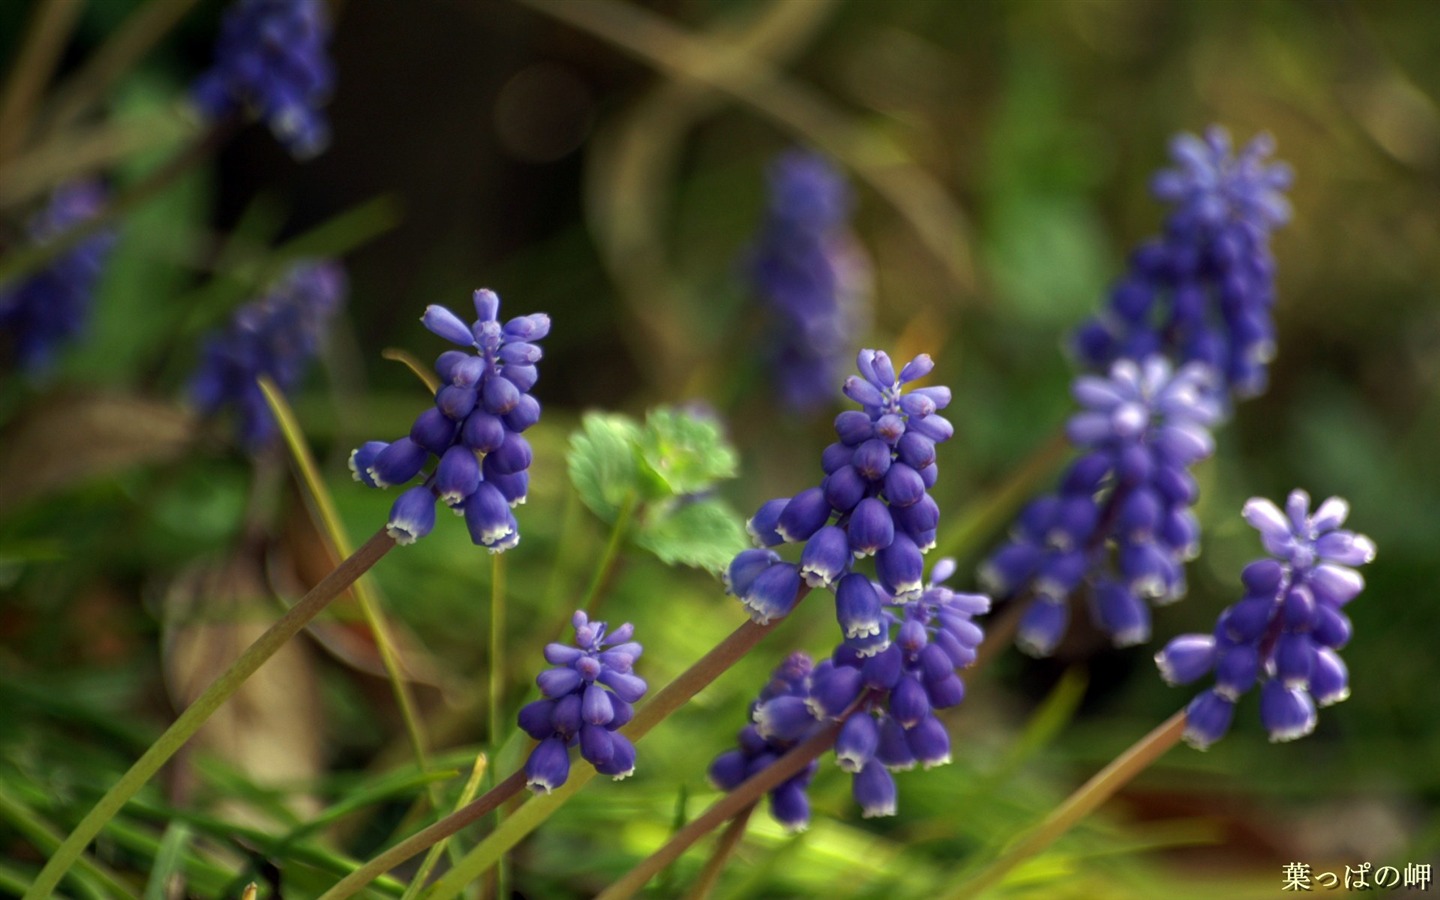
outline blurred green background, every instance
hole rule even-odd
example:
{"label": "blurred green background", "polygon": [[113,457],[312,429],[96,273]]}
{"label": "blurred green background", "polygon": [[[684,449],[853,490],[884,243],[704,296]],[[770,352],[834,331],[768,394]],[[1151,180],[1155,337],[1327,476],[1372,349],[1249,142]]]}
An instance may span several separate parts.
{"label": "blurred green background", "polygon": [[[381,524],[391,499],[350,483],[343,459],[358,442],[402,434],[426,399],[411,374],[379,352],[399,346],[426,360],[441,347],[417,322],[428,302],[463,310],[474,287],[497,289],[507,314],[550,312],[531,494],[509,564],[506,698],[511,711],[531,698],[541,647],[582,593],[607,532],[574,498],[565,474],[565,443],[583,411],[705,400],[721,415],[743,462],[721,494],[741,511],[813,483],[830,425],[779,410],[758,348],[767,328],[737,264],[762,212],[765,163],[793,143],[821,144],[850,175],[857,194],[855,229],[875,265],[873,327],[860,344],[936,357],[936,382],[953,386],[957,438],[941,450],[941,542],[959,550],[962,588],[1006,524],[1003,485],[1057,431],[1069,411],[1064,335],[1100,302],[1133,245],[1160,228],[1147,185],[1173,134],[1222,123],[1240,142],[1268,130],[1295,174],[1293,222],[1276,232],[1279,349],[1268,394],[1239,406],[1200,473],[1204,553],[1191,567],[1188,599],[1156,613],[1154,645],[1116,652],[1082,628],[1046,663],[1005,652],[953,717],[954,765],[900,776],[900,816],[863,823],[829,760],[815,786],[816,825],[792,839],[758,815],[719,889],[719,896],[927,896],[1008,839],[1191,696],[1160,684],[1149,656],[1173,634],[1209,629],[1259,545],[1237,512],[1251,494],[1279,498],[1295,486],[1352,501],[1351,524],[1379,544],[1346,653],[1354,693],[1301,742],[1270,746],[1248,697],[1228,738],[1204,754],[1179,747],[1097,817],[997,890],[1023,897],[1272,896],[1284,862],[1310,862],[1316,871],[1440,861],[1440,665],[1440,553],[1440,8],[1430,2],[1153,2],[1149,0],[547,3],[346,0],[335,4],[333,146],[298,165],[258,126],[128,220],[87,335],[41,385],[4,376],[0,445],[45,411],[57,470],[37,474],[0,454],[0,735],[0,793],[66,830],[174,714],[164,671],[180,572],[235,545],[250,483],[249,466],[214,434],[180,454],[144,451],[91,478],[93,447],[114,440],[94,398],[175,408],[202,329],[222,322],[270,248],[333,222],[327,246],[344,247],[352,294],[323,364],[294,400],[354,536]],[[791,648],[827,653],[835,629],[824,603],[815,601],[644,743],[634,780],[594,785],[514,854],[513,889],[528,897],[587,895],[613,880],[713,798],[703,768],[730,743],[767,671]],[[426,717],[446,764],[463,770],[485,739],[490,562],[445,520],[431,537],[384,560],[375,572],[388,609],[412,631]],[[409,763],[386,684],[332,646],[308,646],[312,716],[257,726],[314,755],[310,780],[262,789],[221,763],[190,762],[194,809],[240,800],[281,823],[302,818],[278,798],[306,793],[318,809]],[[651,685],[662,685],[743,619],[710,574],[668,567],[630,546],[605,601],[606,616],[636,622]],[[175,122],[174,102],[208,60],[222,5],[204,2],[105,97],[106,122]],[[195,820],[217,872],[299,871],[306,863],[224,825]],[[363,859],[390,841],[408,804],[402,792],[327,831],[317,843]],[[96,852],[119,871],[148,871],[167,815],[135,809]],[[266,571],[324,572],[298,497],[287,494]],[[86,3],[60,69],[72,71],[137,4]],[[16,819],[0,817],[1,876],[23,877],[43,857]],[[0,48],[12,61],[31,5],[0,5]],[[680,894],[705,860],[705,843],[658,881],[657,895]],[[123,183],[169,148],[155,147],[112,172]]]}

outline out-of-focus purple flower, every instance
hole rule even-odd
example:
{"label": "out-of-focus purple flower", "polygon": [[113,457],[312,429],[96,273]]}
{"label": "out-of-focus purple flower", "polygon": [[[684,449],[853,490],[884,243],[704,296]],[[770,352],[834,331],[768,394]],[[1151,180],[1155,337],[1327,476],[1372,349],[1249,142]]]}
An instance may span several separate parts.
{"label": "out-of-focus purple flower", "polygon": [[1243,517],[1259,531],[1269,558],[1250,563],[1240,575],[1246,591],[1242,599],[1223,612],[1212,635],[1191,634],[1174,638],[1155,658],[1162,675],[1169,684],[1188,684],[1214,672],[1215,685],[1197,696],[1188,707],[1184,740],[1202,750],[1227,733],[1238,697],[1260,684],[1260,715],[1272,741],[1289,741],[1309,734],[1316,725],[1316,710],[1349,697],[1348,672],[1338,653],[1351,636],[1351,622],[1342,609],[1364,589],[1364,579],[1354,567],[1374,560],[1375,546],[1368,537],[1341,528],[1350,510],[1344,500],[1332,496],[1311,513],[1309,494],[1298,489],[1290,494],[1283,511],[1267,499],[1253,498],[1244,506]]}
{"label": "out-of-focus purple flower", "polygon": [[634,744],[617,731],[632,719],[634,705],[647,691],[647,683],[632,670],[644,649],[632,639],[634,628],[628,622],[607,635],[606,623],[590,621],[584,611],[577,611],[571,620],[576,633],[574,646],[552,642],[545,648],[545,659],[555,667],[542,672],[536,680],[544,697],[520,709],[519,726],[539,743],[526,762],[527,784],[534,793],[549,793],[567,782],[570,768],[568,748],[579,745],[581,756],[600,772],[620,780],[633,773],[636,759]]}
{"label": "out-of-focus purple flower", "polygon": [[[940,510],[928,492],[936,480],[935,446],[953,435],[953,426],[936,412],[949,404],[952,392],[943,386],[904,390],[905,385],[928,374],[934,367],[929,355],[919,355],[897,371],[886,352],[866,349],[857,356],[860,375],[846,380],[843,392],[863,408],[840,413],[834,423],[839,440],[822,453],[822,469],[827,473],[819,486],[765,503],[746,526],[761,549],[738,554],[727,575],[727,586],[761,624],[789,613],[803,584],[837,591],[837,609],[847,609],[860,592],[843,597],[837,590],[857,558],[875,555],[877,576],[888,593],[902,600],[918,597],[922,590],[923,554],[934,546]],[[763,548],[786,543],[804,544],[798,566]],[[855,611],[840,613],[846,633],[860,626],[845,620]]]}
{"label": "out-of-focus purple flower", "polygon": [[834,747],[838,766],[854,775],[853,793],[865,817],[892,815],[896,812],[896,790],[889,771],[910,769],[917,763],[927,768],[950,762],[949,734],[934,712],[957,705],[964,699],[964,685],[956,671],[973,663],[984,633],[971,617],[989,612],[990,599],[982,595],[957,593],[942,584],[956,571],[953,559],[937,561],[930,581],[916,599],[896,601],[858,574],[847,575],[843,586],[862,583],[878,597],[874,630],[864,629],[863,640],[848,639],[813,672],[809,704],[814,715],[834,719],[853,709],[842,726]]}
{"label": "out-of-focus purple flower", "polygon": [[865,313],[869,292],[869,263],[846,223],[852,201],[842,175],[822,156],[797,150],[783,154],[770,166],[768,212],[748,261],[753,287],[779,322],[771,331],[773,362],[782,398],[794,410],[816,409],[833,401],[832,391]]}
{"label": "out-of-focus purple flower", "polygon": [[[21,367],[34,372],[43,371],[52,361],[58,345],[76,336],[87,324],[98,279],[115,241],[114,231],[105,228],[83,240],[51,261],[46,267],[0,290],[0,332],[5,333]],[[99,213],[107,194],[97,181],[76,181],[56,189],[48,204],[28,222],[27,234],[31,242],[41,246]]]}
{"label": "out-of-focus purple flower", "polygon": [[[803,652],[795,652],[779,665],[750,708],[751,722],[737,734],[738,747],[718,756],[709,768],[710,780],[719,790],[730,791],[774,762],[807,737],[820,723],[810,712],[807,702],[810,695],[811,658]],[[810,821],[810,808],[806,791],[818,767],[818,761],[812,761],[808,766],[769,792],[771,813],[777,822],[790,831],[804,830]]]}
{"label": "out-of-focus purple flower", "polygon": [[308,262],[295,265],[261,297],[237,310],[227,328],[205,339],[200,366],[191,381],[190,390],[195,403],[207,415],[232,406],[237,414],[237,432],[240,443],[252,452],[268,444],[277,434],[277,426],[256,380],[266,374],[285,392],[294,389],[319,347],[329,322],[347,294],[344,270],[335,262]]}
{"label": "out-of-focus purple flower", "polygon": [[298,159],[311,158],[324,150],[329,141],[329,126],[322,109],[330,96],[335,78],[327,47],[330,35],[329,17],[325,0],[236,0],[223,16],[213,67],[201,76],[192,90],[196,103],[206,116],[215,120],[242,113],[266,121],[277,139]]}
{"label": "out-of-focus purple flower", "polygon": [[1177,362],[1198,361],[1217,368],[1231,392],[1242,399],[1265,391],[1268,365],[1275,352],[1273,315],[1275,266],[1269,250],[1269,232],[1289,219],[1289,207],[1283,193],[1293,179],[1288,165],[1268,161],[1275,142],[1263,133],[1235,154],[1227,132],[1215,125],[1202,138],[1187,133],[1175,137],[1170,150],[1176,167],[1158,172],[1151,187],[1156,198],[1172,206],[1162,235],[1140,246],[1132,255],[1127,273],[1112,289],[1106,310],[1080,327],[1073,342],[1078,355],[1087,366],[1103,371],[1119,358],[1139,359],[1161,352]]}
{"label": "out-of-focus purple flower", "polygon": [[981,566],[980,579],[996,596],[1035,598],[1021,621],[1017,640],[1022,649],[1039,657],[1051,653],[1064,635],[1069,623],[1069,597],[1086,583],[1092,618],[1120,647],[1144,642],[1151,635],[1147,600],[1160,604],[1178,599],[1185,591],[1183,563],[1198,554],[1199,527],[1191,510],[1197,488],[1187,469],[1214,450],[1208,428],[1219,416],[1219,403],[1211,387],[1215,373],[1205,364],[1189,363],[1177,372],[1158,354],[1139,364],[1122,358],[1111,367],[1108,379],[1084,374],[1075,380],[1072,391],[1082,409],[1069,420],[1068,439],[1083,453],[1064,472],[1059,491],[1031,502],[1021,514],[1008,541]]}
{"label": "out-of-focus purple flower", "polygon": [[[431,332],[475,353],[452,350],[441,354],[434,365],[441,384],[433,405],[416,418],[409,435],[388,444],[374,440],[352,451],[349,465],[356,480],[374,488],[401,485],[420,475],[432,456],[438,461],[433,471],[426,473],[422,485],[432,504],[442,501],[465,520],[473,542],[497,554],[517,545],[521,536],[512,508],[526,501],[532,449],[521,433],[539,420],[542,407],[529,392],[539,378],[536,365],[543,355],[537,343],[550,332],[550,317],[541,312],[498,322],[499,298],[494,292],[483,288],[473,293],[477,320],[468,324],[443,306],[428,306],[421,320]],[[411,489],[395,502],[387,528],[398,543],[411,543],[429,532],[434,517],[421,514],[422,489]]]}

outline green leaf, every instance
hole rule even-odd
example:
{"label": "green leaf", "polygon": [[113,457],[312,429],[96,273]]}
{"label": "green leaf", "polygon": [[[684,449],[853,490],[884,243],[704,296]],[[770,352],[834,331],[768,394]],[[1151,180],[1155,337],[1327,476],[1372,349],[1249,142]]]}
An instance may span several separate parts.
{"label": "green leaf", "polygon": [[584,503],[605,522],[613,522],[626,496],[637,488],[639,479],[635,449],[641,430],[634,421],[622,415],[591,412],[584,415],[581,429],[571,435],[568,465],[571,480]]}
{"label": "green leaf", "polygon": [[714,421],[668,407],[659,407],[649,413],[639,441],[640,462],[648,497],[680,496],[708,489],[718,479],[735,477],[738,459]]}
{"label": "green leaf", "polygon": [[666,513],[642,524],[637,530],[635,540],[638,545],[652,552],[668,565],[678,563],[720,573],[727,567],[735,555],[749,545],[738,515],[725,502],[712,498],[678,505]]}

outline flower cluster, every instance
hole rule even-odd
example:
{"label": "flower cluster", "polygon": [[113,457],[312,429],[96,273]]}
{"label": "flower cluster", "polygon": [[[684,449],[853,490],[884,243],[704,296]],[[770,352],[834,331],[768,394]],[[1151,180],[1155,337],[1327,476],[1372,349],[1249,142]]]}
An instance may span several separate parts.
{"label": "flower cluster", "polygon": [[[819,723],[808,707],[813,666],[811,658],[803,652],[795,652],[775,669],[769,682],[750,706],[751,724],[747,724],[737,735],[738,748],[721,754],[710,766],[709,779],[719,790],[732,791],[749,778],[773,763],[806,737]],[[818,761],[811,760],[809,766],[769,791],[771,816],[788,831],[801,831],[809,824],[810,810],[807,789],[818,768]]]}
{"label": "flower cluster", "polygon": [[321,109],[332,91],[334,70],[326,48],[331,33],[326,0],[238,0],[224,15],[216,48],[214,65],[197,81],[192,95],[203,114],[215,121],[243,112],[266,121],[276,137],[297,159],[311,158],[324,150],[329,140],[329,127]]}
{"label": "flower cluster", "polygon": [[1161,171],[1152,184],[1154,196],[1172,206],[1163,235],[1140,246],[1131,257],[1128,274],[1112,289],[1106,310],[1079,329],[1074,342],[1079,357],[1088,366],[1103,370],[1120,358],[1140,359],[1161,352],[1176,361],[1199,361],[1215,367],[1236,397],[1259,395],[1267,385],[1267,365],[1274,354],[1274,265],[1268,245],[1270,231],[1287,221],[1290,209],[1282,193],[1292,181],[1289,167],[1267,161],[1274,143],[1268,135],[1259,135],[1235,155],[1227,132],[1214,126],[1202,138],[1183,133],[1174,140],[1170,151],[1177,168]]}
{"label": "flower cluster", "polygon": [[[51,361],[58,345],[76,335],[87,322],[96,284],[115,240],[113,231],[101,230],[55,258],[47,267],[16,283],[0,290],[0,330],[8,334],[19,364],[32,372],[44,369]],[[28,222],[27,235],[34,244],[46,243],[98,214],[105,202],[105,190],[95,181],[76,181],[57,189],[46,206]]]}
{"label": "flower cluster", "polygon": [[1241,572],[1246,595],[1223,612],[1212,635],[1187,634],[1173,639],[1156,657],[1157,665],[1168,684],[1188,684],[1214,672],[1215,685],[1194,698],[1186,710],[1185,741],[1202,750],[1228,732],[1238,698],[1260,682],[1260,715],[1272,741],[1289,741],[1309,734],[1316,727],[1316,709],[1344,700],[1349,694],[1347,669],[1337,653],[1350,639],[1352,627],[1342,608],[1363,590],[1364,578],[1354,567],[1374,560],[1375,546],[1369,538],[1341,528],[1348,514],[1348,504],[1338,496],[1326,500],[1311,515],[1309,494],[1299,489],[1290,494],[1283,512],[1268,499],[1251,498],[1242,515],[1258,531],[1270,558],[1254,561]]}
{"label": "flower cluster", "polygon": [[536,364],[543,354],[536,342],[548,335],[551,320],[543,312],[512,318],[502,326],[498,321],[499,297],[484,288],[473,293],[478,320],[469,326],[447,308],[430,305],[421,320],[432,333],[476,352],[446,351],[439,356],[434,367],[442,385],[435,395],[435,404],[416,417],[409,435],[390,443],[371,441],[352,452],[349,465],[357,481],[380,488],[403,484],[419,475],[432,454],[439,462],[423,483],[404,491],[393,505],[386,529],[398,543],[409,544],[429,533],[434,526],[436,501],[443,501],[458,515],[463,515],[473,543],[497,553],[514,547],[521,539],[512,509],[526,500],[532,450],[520,433],[540,420],[540,403],[528,393],[538,378]]}
{"label": "flower cluster", "polygon": [[525,766],[528,787],[536,793],[548,793],[567,782],[570,768],[568,748],[579,744],[581,756],[601,773],[621,780],[634,772],[636,753],[633,744],[617,730],[632,719],[634,704],[647,692],[647,683],[632,671],[644,648],[632,640],[634,627],[628,622],[607,635],[605,622],[591,622],[582,610],[572,616],[576,647],[553,642],[545,648],[545,659],[555,667],[543,672],[535,679],[545,698],[528,704],[519,711],[519,727],[539,742],[530,755]]}
{"label": "flower cluster", "polygon": [[[810,587],[834,589],[851,570],[853,559],[875,555],[877,575],[886,592],[902,601],[917,597],[922,591],[923,554],[934,546],[939,510],[928,490],[937,481],[936,444],[953,436],[953,426],[936,412],[950,403],[951,391],[943,386],[904,391],[902,386],[931,372],[933,363],[928,355],[916,356],[897,373],[887,353],[866,349],[859,353],[857,364],[862,377],[848,377],[843,392],[864,409],[841,412],[834,422],[839,440],[823,450],[822,466],[826,474],[820,486],[765,503],[746,526],[759,548],[740,552],[726,575],[727,588],[749,608],[752,618],[762,624],[787,614],[798,599],[802,580]],[[785,543],[805,543],[798,565],[784,562],[769,548]],[[841,616],[847,635],[870,628],[871,623],[848,622]],[[845,606],[837,591],[837,608]]]}
{"label": "flower cluster", "polygon": [[[918,763],[927,768],[950,762],[949,734],[934,712],[960,704],[965,688],[956,671],[973,663],[984,634],[971,618],[989,611],[990,602],[984,595],[956,593],[942,584],[956,571],[953,559],[942,559],[933,567],[931,580],[914,600],[897,600],[859,573],[846,574],[839,585],[838,600],[872,623],[861,642],[846,641],[816,667],[805,654],[793,654],[777,671],[751,707],[751,723],[739,733],[739,748],[723,754],[712,763],[709,776],[719,789],[732,790],[786,753],[828,720],[843,720],[834,747],[838,767],[853,775],[853,794],[865,817],[894,815],[898,801],[891,770],[908,770]],[[801,829],[809,822],[809,806],[805,791],[816,770],[814,763],[771,791],[772,814],[785,828]]]}
{"label": "flower cluster", "polygon": [[201,411],[209,415],[232,405],[238,414],[238,439],[251,452],[268,445],[277,433],[277,426],[256,380],[268,375],[284,392],[295,388],[319,346],[329,321],[343,301],[347,282],[341,266],[332,262],[311,262],[296,264],[261,297],[236,311],[227,330],[210,336],[204,344],[201,363],[190,384],[190,394]]}
{"label": "flower cluster", "polygon": [[1097,626],[1122,647],[1146,641],[1151,633],[1147,599],[1163,604],[1184,594],[1183,562],[1198,554],[1199,525],[1190,509],[1198,489],[1187,468],[1213,451],[1213,441],[1207,429],[1220,415],[1212,385],[1213,369],[1193,362],[1175,372],[1162,356],[1152,356],[1140,364],[1123,359],[1113,364],[1108,378],[1084,375],[1075,380],[1072,392],[1082,408],[1068,423],[1068,439],[1084,452],[1065,471],[1059,491],[1031,502],[1021,514],[1009,541],[983,564],[980,576],[987,588],[999,596],[1029,595],[1035,599],[1020,623],[1018,644],[1037,657],[1052,653],[1069,624],[1069,597],[1084,582],[1089,582],[1090,611]]}
{"label": "flower cluster", "polygon": [[917,598],[906,601],[879,596],[878,588],[857,574],[847,575],[840,588],[873,595],[880,626],[865,648],[843,643],[828,660],[817,666],[812,678],[811,709],[816,715],[836,719],[853,709],[841,727],[834,749],[839,768],[853,774],[853,794],[865,817],[893,815],[896,811],[896,788],[890,771],[911,769],[917,762],[927,769],[950,762],[949,735],[934,711],[956,706],[964,699],[964,685],[956,671],[973,663],[984,634],[971,618],[988,612],[991,604],[985,595],[958,593],[942,585],[955,571],[955,562],[947,557],[934,565],[930,582]]}
{"label": "flower cluster", "polygon": [[822,156],[798,150],[781,155],[770,167],[767,215],[749,260],[750,275],[756,290],[782,326],[773,330],[777,345],[772,349],[775,372],[783,401],[793,409],[813,409],[828,404],[862,316],[869,280],[867,259],[845,223],[852,202],[841,174]]}

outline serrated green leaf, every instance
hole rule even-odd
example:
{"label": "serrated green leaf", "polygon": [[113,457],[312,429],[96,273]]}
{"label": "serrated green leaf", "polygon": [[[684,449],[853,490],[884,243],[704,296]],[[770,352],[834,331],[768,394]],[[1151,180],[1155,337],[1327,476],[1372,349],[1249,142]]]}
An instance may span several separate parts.
{"label": "serrated green leaf", "polygon": [[639,461],[650,497],[677,496],[699,492],[709,488],[717,479],[735,477],[738,458],[714,422],[671,407],[659,407],[649,413],[639,440]]}
{"label": "serrated green leaf", "polygon": [[571,435],[568,467],[571,480],[583,502],[599,517],[606,522],[613,522],[626,496],[638,488],[639,480],[635,448],[640,435],[640,428],[634,421],[623,415],[591,412],[583,416],[581,429]]}
{"label": "serrated green leaf", "polygon": [[679,563],[719,573],[727,567],[735,555],[748,546],[745,532],[738,516],[724,501],[712,498],[678,505],[664,514],[655,517],[639,526],[635,538],[637,544],[653,553],[667,564]]}

